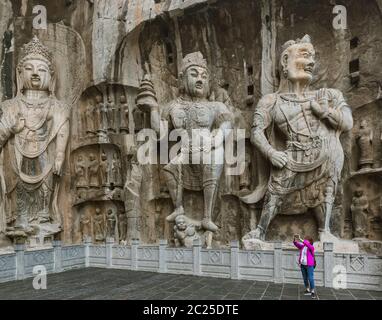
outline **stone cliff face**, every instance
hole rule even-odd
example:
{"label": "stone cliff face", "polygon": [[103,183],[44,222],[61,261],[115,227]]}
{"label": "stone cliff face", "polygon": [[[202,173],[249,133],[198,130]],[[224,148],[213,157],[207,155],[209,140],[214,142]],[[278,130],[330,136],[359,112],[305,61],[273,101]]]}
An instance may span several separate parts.
{"label": "stone cliff face", "polygon": [[[353,238],[354,220],[351,208],[355,188],[363,188],[368,199],[366,235],[372,240],[382,240],[381,222],[382,212],[381,192],[382,150],[381,102],[382,78],[382,6],[381,1],[343,0],[347,13],[347,30],[333,29],[333,13],[334,1],[319,1],[247,0],[61,0],[7,0],[0,3],[0,33],[2,37],[0,94],[3,101],[15,96],[15,70],[22,46],[36,34],[54,53],[58,77],[57,97],[71,105],[71,133],[59,200],[63,224],[62,240],[68,243],[79,243],[86,235],[101,243],[108,236],[115,236],[120,242],[139,237],[143,243],[153,243],[161,239],[173,240],[173,224],[166,222],[165,217],[172,212],[172,205],[160,165],[140,165],[134,162],[139,129],[150,127],[150,118],[136,107],[135,100],[141,80],[146,73],[150,73],[159,104],[163,105],[177,97],[182,58],[189,53],[200,51],[206,59],[210,70],[211,90],[216,100],[224,100],[235,116],[235,127],[246,129],[246,146],[250,149],[249,182],[241,176],[221,176],[213,219],[220,228],[213,238],[213,245],[224,246],[232,240],[239,239],[257,224],[263,203],[248,206],[240,201],[238,195],[246,190],[253,190],[258,184],[258,153],[249,141],[254,109],[262,96],[276,91],[279,84],[279,58],[281,46],[288,40],[310,35],[316,50],[317,70],[311,89],[326,87],[340,89],[353,110],[354,124],[353,133],[343,137],[345,150],[345,167],[336,198],[332,220],[332,231],[338,237]],[[309,212],[296,215],[281,215],[271,222],[266,240],[288,240],[296,233],[318,236],[316,221]],[[357,138],[361,120],[366,118],[373,131],[373,167],[365,173],[359,172],[360,147]],[[193,219],[200,219],[203,208],[203,193],[185,192],[184,198],[185,209]],[[35,30],[32,24],[36,15],[32,11],[36,5],[46,6],[48,30]],[[6,229],[5,213],[0,220],[0,232]],[[6,170],[7,164],[2,162],[2,169]]]}

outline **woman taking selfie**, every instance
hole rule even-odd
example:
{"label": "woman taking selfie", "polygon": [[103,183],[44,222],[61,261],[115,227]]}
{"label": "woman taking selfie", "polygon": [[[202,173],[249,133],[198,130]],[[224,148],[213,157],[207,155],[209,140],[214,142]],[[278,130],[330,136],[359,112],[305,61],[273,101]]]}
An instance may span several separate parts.
{"label": "woman taking selfie", "polygon": [[294,239],[293,244],[298,248],[300,252],[299,259],[299,265],[300,265],[303,278],[306,289],[304,293],[306,295],[312,294],[311,295],[314,300],[317,297],[315,292],[314,277],[315,260],[314,253],[313,239],[309,236],[305,236],[304,240],[301,239],[299,235],[294,235]]}

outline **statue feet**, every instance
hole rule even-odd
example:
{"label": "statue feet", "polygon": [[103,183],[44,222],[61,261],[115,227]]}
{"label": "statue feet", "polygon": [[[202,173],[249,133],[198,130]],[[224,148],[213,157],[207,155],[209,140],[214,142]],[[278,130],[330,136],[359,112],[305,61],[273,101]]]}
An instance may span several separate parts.
{"label": "statue feet", "polygon": [[183,215],[184,214],[184,210],[183,206],[179,206],[181,207],[176,208],[170,215],[166,217],[166,221],[171,222],[175,221],[175,218],[180,215]]}
{"label": "statue feet", "polygon": [[319,232],[319,236],[320,242],[324,243],[325,242],[331,242],[333,243],[338,241],[339,239],[333,235],[330,231],[324,231],[326,230]]}
{"label": "statue feet", "polygon": [[265,240],[265,234],[264,230],[260,227],[258,226],[256,229],[251,231],[244,236],[243,235],[242,241],[255,239],[263,241]]}
{"label": "statue feet", "polygon": [[201,224],[202,228],[203,228],[208,231],[215,232],[218,230],[218,226],[217,226],[209,219],[203,219],[202,223]]}

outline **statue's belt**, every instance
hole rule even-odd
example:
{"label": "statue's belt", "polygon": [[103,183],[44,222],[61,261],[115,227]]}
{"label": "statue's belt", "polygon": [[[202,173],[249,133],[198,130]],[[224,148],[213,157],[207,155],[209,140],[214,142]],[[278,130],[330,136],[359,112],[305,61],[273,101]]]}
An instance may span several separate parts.
{"label": "statue's belt", "polygon": [[296,161],[289,156],[288,161],[285,167],[294,172],[306,172],[311,171],[321,166],[328,158],[328,149],[326,144],[323,139],[318,138],[310,142],[305,143],[292,141],[288,141],[287,146],[288,144],[288,151],[294,151],[307,153],[313,149],[319,149],[319,157],[313,161],[308,163],[300,162]]}

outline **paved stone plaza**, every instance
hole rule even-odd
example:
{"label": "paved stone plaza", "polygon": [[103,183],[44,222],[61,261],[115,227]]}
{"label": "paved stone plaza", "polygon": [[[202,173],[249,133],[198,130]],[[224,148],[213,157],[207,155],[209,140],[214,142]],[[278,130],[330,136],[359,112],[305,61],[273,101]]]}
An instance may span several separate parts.
{"label": "paved stone plaza", "polygon": [[[32,284],[32,278],[0,284],[0,299],[59,299],[86,299],[90,300],[101,299],[134,300],[147,300],[231,300],[311,300],[311,296],[304,296],[302,293],[304,289],[302,285],[290,284],[276,284],[268,282],[211,278],[181,275],[176,275],[137,271],[95,268],[85,268],[47,276],[47,290],[34,290]],[[358,290],[338,290],[318,287],[317,291],[320,300],[382,300],[382,292]]]}

